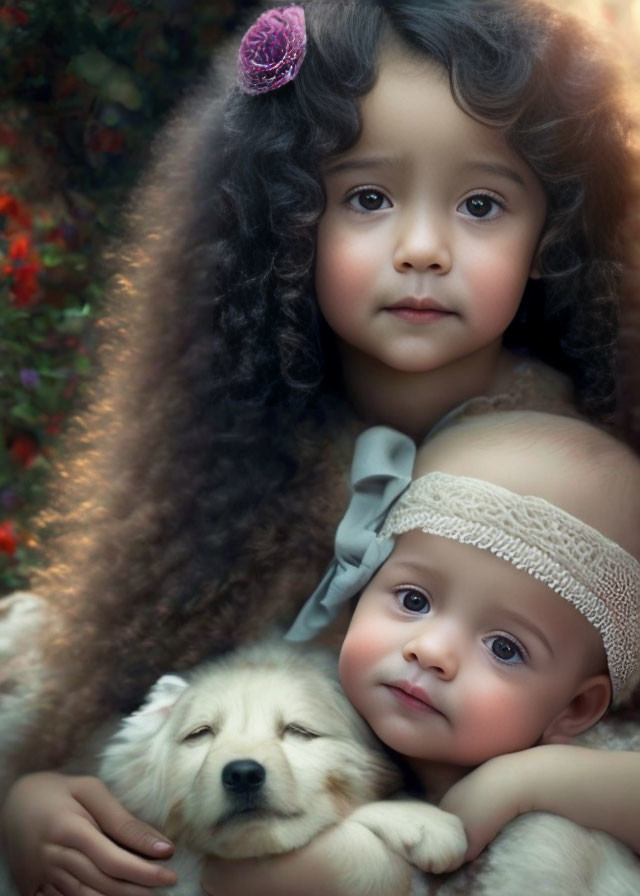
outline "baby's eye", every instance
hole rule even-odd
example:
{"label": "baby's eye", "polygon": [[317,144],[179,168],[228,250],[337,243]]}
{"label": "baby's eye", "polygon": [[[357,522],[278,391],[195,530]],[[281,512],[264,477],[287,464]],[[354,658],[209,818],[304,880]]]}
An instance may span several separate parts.
{"label": "baby's eye", "polygon": [[347,197],[347,204],[355,210],[361,212],[368,212],[377,211],[386,208],[390,208],[391,204],[387,197],[379,190],[372,188],[364,188],[352,193]]}
{"label": "baby's eye", "polygon": [[503,635],[494,635],[487,639],[486,643],[494,656],[501,662],[511,664],[516,664],[525,662],[525,656],[524,649],[515,641]]}
{"label": "baby's eye", "polygon": [[430,606],[427,596],[420,590],[406,586],[398,588],[395,592],[396,598],[402,608],[413,613],[420,613],[424,614],[429,612]]}
{"label": "baby's eye", "polygon": [[489,195],[483,194],[477,194],[464,200],[458,208],[463,214],[477,218],[491,218],[496,216],[499,212],[503,210],[503,205],[495,198]]}

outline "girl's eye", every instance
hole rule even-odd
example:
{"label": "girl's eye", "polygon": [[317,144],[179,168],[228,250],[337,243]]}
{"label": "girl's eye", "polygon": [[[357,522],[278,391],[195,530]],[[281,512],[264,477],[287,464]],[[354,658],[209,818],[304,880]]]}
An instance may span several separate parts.
{"label": "girl's eye", "polygon": [[494,198],[488,195],[478,194],[464,200],[459,208],[462,213],[477,218],[492,218],[502,210],[501,204]]}
{"label": "girl's eye", "polygon": [[401,587],[396,590],[396,597],[401,607],[406,610],[413,613],[428,613],[430,609],[429,601],[426,595],[421,591],[417,589],[409,587]]}
{"label": "girl's eye", "polygon": [[391,207],[391,204],[387,198],[381,191],[371,188],[361,189],[349,196],[347,201],[350,207],[357,211],[364,212],[377,211],[382,209]]}
{"label": "girl's eye", "polygon": [[525,660],[524,650],[518,643],[511,639],[501,635],[496,635],[488,639],[487,643],[493,655],[501,662],[511,664],[523,663]]}

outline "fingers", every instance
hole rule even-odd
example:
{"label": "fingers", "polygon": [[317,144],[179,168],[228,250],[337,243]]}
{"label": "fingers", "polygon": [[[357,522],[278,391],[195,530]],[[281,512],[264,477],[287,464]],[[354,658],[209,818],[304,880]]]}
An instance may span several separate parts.
{"label": "fingers", "polygon": [[[96,885],[110,878],[119,882],[127,881],[136,886],[131,891],[117,890],[117,896],[140,896],[142,887],[171,886],[177,879],[172,871],[136,855],[107,838],[99,829],[75,817],[69,821],[63,836],[47,847],[48,868],[62,867],[80,879],[99,889]],[[109,889],[104,889],[105,896],[111,896]],[[91,868],[95,873],[89,873]]]}
{"label": "fingers", "polygon": [[75,798],[95,820],[104,833],[121,845],[140,854],[155,858],[168,857],[173,851],[173,845],[162,834],[149,825],[135,818],[113,796],[104,784],[96,778],[75,778],[72,792]]}
{"label": "fingers", "polygon": [[59,849],[55,857],[55,865],[51,870],[46,887],[50,887],[67,896],[74,896],[80,892],[85,896],[151,896],[148,888],[111,878],[104,874],[85,857],[74,850],[65,850]]}

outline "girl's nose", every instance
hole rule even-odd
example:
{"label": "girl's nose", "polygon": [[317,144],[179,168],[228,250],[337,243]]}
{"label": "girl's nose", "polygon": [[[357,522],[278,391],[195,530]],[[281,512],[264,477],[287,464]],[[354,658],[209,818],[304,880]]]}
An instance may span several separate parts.
{"label": "girl's nose", "polygon": [[436,273],[447,273],[451,267],[451,253],[445,225],[427,210],[415,210],[402,217],[393,256],[393,263],[396,270],[400,272],[417,271],[421,272],[430,270]]}
{"label": "girl's nose", "polygon": [[415,633],[405,644],[402,653],[406,662],[417,662],[421,669],[430,671],[446,680],[453,679],[458,672],[460,649],[454,632],[446,626],[431,622],[420,631]]}

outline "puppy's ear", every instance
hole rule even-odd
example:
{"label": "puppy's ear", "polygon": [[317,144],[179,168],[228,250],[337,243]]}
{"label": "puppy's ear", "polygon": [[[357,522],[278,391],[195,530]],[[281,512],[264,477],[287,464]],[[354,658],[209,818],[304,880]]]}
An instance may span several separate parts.
{"label": "puppy's ear", "polygon": [[130,739],[144,739],[154,735],[160,728],[169,715],[181,695],[188,686],[188,682],[179,676],[171,675],[163,675],[150,689],[144,702],[138,710],[125,719],[119,733],[123,737]]}
{"label": "puppy's ear", "polygon": [[101,756],[99,775],[130,811],[152,824],[161,827],[165,820],[166,812],[164,762],[165,739],[160,732],[182,694],[189,685],[187,681],[172,674],[162,677],[150,690],[145,701],[138,711],[124,719],[116,733],[107,744]]}

